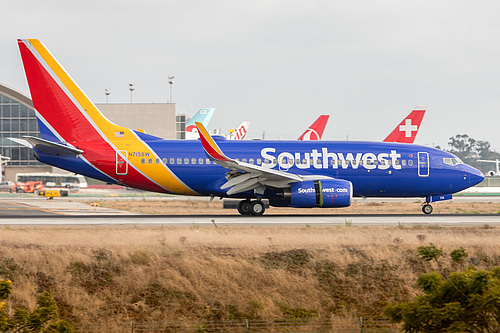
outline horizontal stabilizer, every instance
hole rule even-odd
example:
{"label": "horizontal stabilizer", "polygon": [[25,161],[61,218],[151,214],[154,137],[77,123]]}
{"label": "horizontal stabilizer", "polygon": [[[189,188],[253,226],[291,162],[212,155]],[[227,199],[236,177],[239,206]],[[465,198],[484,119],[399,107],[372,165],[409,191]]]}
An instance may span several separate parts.
{"label": "horizontal stabilizer", "polygon": [[16,138],[10,138],[10,137],[6,139],[8,139],[21,145],[29,148],[33,148],[32,144],[27,141],[28,140]]}
{"label": "horizontal stabilizer", "polygon": [[85,151],[69,146],[68,146],[50,141],[35,137],[28,136],[24,136],[25,140],[22,139],[10,138],[9,139],[20,144],[27,146],[26,144],[21,141],[25,141],[28,143],[34,148],[42,152],[57,155],[66,155],[73,156],[82,154]]}

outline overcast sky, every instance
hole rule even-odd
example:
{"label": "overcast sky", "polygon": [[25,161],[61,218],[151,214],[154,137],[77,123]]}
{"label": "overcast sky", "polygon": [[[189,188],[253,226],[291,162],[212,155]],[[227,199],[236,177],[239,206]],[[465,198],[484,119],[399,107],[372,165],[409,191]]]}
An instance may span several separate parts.
{"label": "overcast sky", "polygon": [[250,1],[171,0],[143,1],[115,0],[58,1],[54,0],[1,0],[0,5],[0,82],[29,94],[16,42],[16,38],[38,38],[44,43],[94,102],[105,103],[104,88],[111,88],[109,103],[130,103],[129,82],[135,83],[133,102],[166,102],[169,98],[168,75],[176,75],[173,94],[178,113],[185,112],[192,116],[201,107],[215,107],[216,111],[209,128],[221,128],[226,132],[244,120],[250,121],[249,138],[261,137],[264,130],[268,139],[295,139],[321,114],[331,115],[323,139],[345,140],[383,140],[416,105],[429,106],[415,143],[446,147],[449,137],[462,134],[490,142],[493,149],[500,151],[500,81],[500,1],[387,0],[379,1],[254,0]]}

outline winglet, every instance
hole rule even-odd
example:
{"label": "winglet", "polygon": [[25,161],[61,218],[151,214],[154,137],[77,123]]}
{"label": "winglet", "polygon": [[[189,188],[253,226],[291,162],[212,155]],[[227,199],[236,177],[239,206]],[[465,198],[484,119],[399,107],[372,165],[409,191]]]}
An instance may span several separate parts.
{"label": "winglet", "polygon": [[225,155],[217,144],[209,134],[201,122],[195,122],[196,126],[197,126],[201,141],[204,149],[206,153],[211,159],[223,162],[228,162],[233,161]]}

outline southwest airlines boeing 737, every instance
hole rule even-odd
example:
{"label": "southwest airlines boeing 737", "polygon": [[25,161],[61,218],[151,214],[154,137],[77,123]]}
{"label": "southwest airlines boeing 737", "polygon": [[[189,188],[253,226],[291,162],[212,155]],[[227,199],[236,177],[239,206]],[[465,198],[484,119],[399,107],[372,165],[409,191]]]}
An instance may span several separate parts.
{"label": "southwest airlines boeing 737", "polygon": [[201,140],[166,140],[117,125],[105,118],[40,41],[33,39],[23,39],[18,42],[42,137],[24,137],[33,148],[36,157],[42,162],[103,181],[155,192],[188,195],[241,198],[237,211],[244,215],[261,215],[265,208],[261,198],[267,198],[271,206],[312,207],[345,207],[350,205],[353,196],[368,197],[424,197],[423,213],[432,213],[431,202],[450,199],[452,194],[479,183],[484,177],[480,171],[463,163],[455,155],[432,148],[410,144],[379,142],[332,141],[254,141],[214,140],[201,123],[196,123]]}

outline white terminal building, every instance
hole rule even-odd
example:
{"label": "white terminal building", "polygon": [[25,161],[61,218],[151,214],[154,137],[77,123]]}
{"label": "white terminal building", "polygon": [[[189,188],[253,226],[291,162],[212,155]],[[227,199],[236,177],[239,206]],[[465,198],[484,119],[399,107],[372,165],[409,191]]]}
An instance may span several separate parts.
{"label": "white terminal building", "polygon": [[[3,160],[10,159],[2,164],[2,179],[14,181],[17,173],[66,172],[60,169],[38,162],[33,155],[32,150],[9,140],[8,138],[21,138],[26,135],[40,137],[39,128],[31,98],[24,94],[12,88],[0,83],[0,155]],[[148,134],[154,135],[166,139],[185,139],[186,114],[176,114],[176,103],[128,103],[114,104],[95,104],[108,119],[117,124],[132,129],[142,129]]]}

